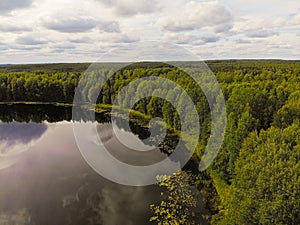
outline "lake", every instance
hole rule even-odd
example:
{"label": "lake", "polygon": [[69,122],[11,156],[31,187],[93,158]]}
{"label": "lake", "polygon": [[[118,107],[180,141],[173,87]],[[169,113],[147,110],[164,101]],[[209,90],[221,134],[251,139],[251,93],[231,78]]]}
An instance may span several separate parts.
{"label": "lake", "polygon": [[[158,204],[162,199],[161,193],[163,189],[157,185],[138,187],[126,186],[114,183],[102,177],[93,170],[83,158],[76,144],[73,132],[71,108],[61,106],[41,105],[0,105],[0,225],[7,225],[61,225],[83,225],[88,224],[115,225],[133,225],[150,224],[149,219],[152,214],[148,205],[153,203]],[[118,142],[112,130],[106,115],[97,117],[97,131],[102,141],[110,147],[112,155],[125,162],[133,165],[150,164],[163,159],[168,156],[157,149],[147,152],[147,157],[143,157],[144,152],[136,152]],[[145,145],[136,134],[129,133],[120,127],[117,132],[124,137],[131,140],[132,145],[136,147]],[[199,212],[206,210],[200,197]],[[143,129],[137,130],[142,133]]]}

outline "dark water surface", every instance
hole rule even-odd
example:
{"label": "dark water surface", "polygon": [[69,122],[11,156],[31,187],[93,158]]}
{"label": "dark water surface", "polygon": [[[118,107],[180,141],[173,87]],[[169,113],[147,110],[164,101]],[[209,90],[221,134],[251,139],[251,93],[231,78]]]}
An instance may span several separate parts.
{"label": "dark water surface", "polygon": [[[144,187],[132,187],[120,185],[109,181],[96,173],[84,160],[76,144],[73,133],[72,122],[66,120],[70,120],[69,109],[55,108],[55,112],[48,116],[47,111],[24,107],[17,110],[13,106],[9,107],[0,106],[0,115],[1,119],[0,126],[0,225],[7,225],[87,225],[91,224],[114,225],[137,225],[150,224],[149,219],[152,214],[149,208],[149,204],[161,202],[161,188],[156,185]],[[97,126],[100,135],[103,141],[110,145],[114,156],[132,164],[139,164],[141,158],[140,153],[132,152],[118,142],[111,132],[109,124],[99,122]],[[158,150],[148,154],[143,163],[149,164],[160,160],[167,156]],[[118,132],[132,140],[133,145],[144,145],[136,136],[121,129]],[[61,121],[63,113],[66,119]],[[55,119],[56,113],[60,118]]]}

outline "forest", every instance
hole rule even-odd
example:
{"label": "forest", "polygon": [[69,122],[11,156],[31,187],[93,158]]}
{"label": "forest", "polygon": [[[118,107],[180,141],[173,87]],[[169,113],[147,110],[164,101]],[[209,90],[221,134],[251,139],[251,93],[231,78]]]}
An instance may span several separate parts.
{"label": "forest", "polygon": [[[203,176],[209,177],[212,193],[206,193],[208,207],[211,211],[209,218],[211,224],[230,225],[254,224],[269,225],[300,224],[300,114],[300,61],[266,60],[226,60],[224,61],[207,61],[206,63],[216,76],[226,101],[227,123],[224,141],[217,157]],[[199,116],[200,128],[199,144],[194,157],[200,159],[210,134],[211,124],[211,113],[205,94],[193,79],[182,70],[164,63],[150,63],[144,62],[130,65],[114,73],[105,83],[103,87],[99,93],[100,83],[112,73],[111,66],[101,64],[98,71],[88,72],[88,77],[82,87],[82,101],[89,102],[97,98],[96,104],[112,105],[116,99],[121,105],[131,101],[135,94],[134,89],[123,98],[117,95],[127,84],[130,91],[130,85],[133,81],[143,77],[154,76],[168,79],[183,87],[193,101]],[[72,104],[76,89],[89,64],[52,64],[30,65],[10,65],[0,66],[0,100],[3,104],[29,102]],[[180,130],[181,125],[178,112],[188,110],[184,101],[179,101],[182,91],[177,88],[165,90],[168,84],[163,83],[157,86],[153,85],[153,96],[140,99],[134,106],[134,110],[151,117],[162,117],[170,129]],[[174,204],[185,204],[191,208],[195,203],[188,201],[170,203],[170,210],[166,213],[158,213],[157,209],[161,211],[166,210],[165,206],[152,206],[154,213],[153,220],[160,224],[195,224],[186,215],[176,214],[178,208],[174,208]],[[167,96],[171,99],[178,100],[178,111],[168,102],[155,96],[155,93]],[[146,82],[140,82],[136,88],[141,90],[145,89]],[[189,71],[193,74],[193,63],[185,62]],[[177,182],[185,182],[182,174],[179,174]],[[189,196],[189,193],[182,193],[182,197]]]}

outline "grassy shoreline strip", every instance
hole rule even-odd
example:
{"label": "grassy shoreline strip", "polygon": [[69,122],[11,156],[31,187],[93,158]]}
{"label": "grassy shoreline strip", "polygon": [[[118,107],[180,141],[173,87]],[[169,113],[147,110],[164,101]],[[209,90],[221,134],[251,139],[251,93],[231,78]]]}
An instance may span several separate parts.
{"label": "grassy shoreline strip", "polygon": [[0,102],[0,105],[48,105],[61,106],[72,107],[73,105],[74,104],[66,103],[50,102]]}

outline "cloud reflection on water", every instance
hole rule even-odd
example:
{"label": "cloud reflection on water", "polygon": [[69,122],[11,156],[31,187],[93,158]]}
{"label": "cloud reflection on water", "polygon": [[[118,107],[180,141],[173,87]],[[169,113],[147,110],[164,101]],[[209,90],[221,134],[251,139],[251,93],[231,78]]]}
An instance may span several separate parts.
{"label": "cloud reflection on water", "polygon": [[[109,225],[118,224],[130,225],[137,224],[150,224],[149,219],[151,215],[149,204],[159,201],[161,191],[157,186],[139,187],[129,187],[113,183],[100,176],[92,170],[84,160],[76,146],[70,122],[62,121],[63,122],[38,124],[32,126],[32,132],[29,136],[30,128],[22,125],[11,124],[16,128],[25,129],[14,134],[14,129],[4,126],[0,126],[2,130],[7,129],[0,138],[1,144],[13,137],[18,140],[16,146],[32,144],[30,150],[19,155],[16,163],[8,168],[0,170],[0,225],[16,224],[21,225],[30,224],[83,225],[105,224]],[[113,144],[115,140],[106,124],[99,124],[99,132]],[[21,133],[28,137],[19,138]],[[6,154],[10,155],[10,149]]]}
{"label": "cloud reflection on water", "polygon": [[38,141],[48,128],[46,123],[42,123],[38,124],[34,123],[24,123],[12,122],[10,123],[0,123],[0,170],[7,168],[14,164],[20,154],[26,151],[31,147]]}

